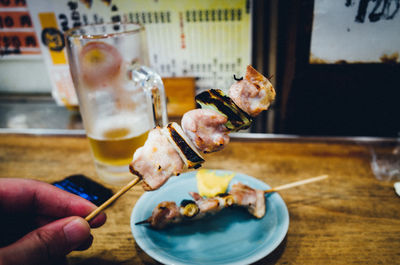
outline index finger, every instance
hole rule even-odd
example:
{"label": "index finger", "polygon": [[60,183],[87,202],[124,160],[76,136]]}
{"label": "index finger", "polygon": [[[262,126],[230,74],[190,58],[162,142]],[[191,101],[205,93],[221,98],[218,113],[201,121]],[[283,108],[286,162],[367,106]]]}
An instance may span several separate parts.
{"label": "index finger", "polygon": [[[6,213],[33,213],[40,215],[58,218],[61,218],[69,216],[78,216],[85,217],[97,207],[87,200],[46,183],[38,181],[26,179],[0,179],[0,211]],[[97,226],[102,225],[105,221],[105,214],[101,214],[92,221],[92,226]]]}

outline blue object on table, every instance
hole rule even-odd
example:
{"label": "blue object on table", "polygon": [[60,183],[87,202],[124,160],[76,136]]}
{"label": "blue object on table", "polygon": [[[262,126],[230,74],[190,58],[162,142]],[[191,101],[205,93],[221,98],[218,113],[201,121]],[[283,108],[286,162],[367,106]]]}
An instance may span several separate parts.
{"label": "blue object on table", "polygon": [[59,188],[79,196],[90,201],[99,207],[103,203],[113,195],[111,190],[106,188],[100,184],[96,182],[81,174],[76,174],[78,175],[73,175],[66,178],[60,181],[53,183],[53,185]]}

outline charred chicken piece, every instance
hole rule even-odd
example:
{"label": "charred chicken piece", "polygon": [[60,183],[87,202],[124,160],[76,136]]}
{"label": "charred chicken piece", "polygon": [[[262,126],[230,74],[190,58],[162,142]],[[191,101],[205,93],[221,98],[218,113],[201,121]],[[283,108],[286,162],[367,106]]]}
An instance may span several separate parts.
{"label": "charred chicken piece", "polygon": [[164,201],[157,205],[157,207],[153,209],[152,215],[151,217],[143,221],[142,221],[135,224],[142,224],[146,223],[150,224],[151,227],[158,229],[162,229],[166,227],[167,225],[180,222],[182,218],[182,214],[180,212],[180,207],[177,206],[175,202],[169,201]]}
{"label": "charred chicken piece", "polygon": [[199,168],[204,161],[205,161],[197,149],[181,128],[177,123],[174,122],[169,124],[161,130],[165,134],[188,168]]}
{"label": "charred chicken piece", "polygon": [[198,105],[203,109],[211,109],[226,117],[227,121],[224,125],[231,131],[237,131],[249,128],[252,122],[252,118],[248,114],[243,111],[227,96],[221,90],[217,89],[211,89],[198,94],[195,98]]}

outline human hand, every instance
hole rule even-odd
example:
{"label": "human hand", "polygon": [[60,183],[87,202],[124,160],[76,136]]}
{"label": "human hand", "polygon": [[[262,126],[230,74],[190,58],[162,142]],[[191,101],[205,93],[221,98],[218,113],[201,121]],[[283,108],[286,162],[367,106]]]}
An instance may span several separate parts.
{"label": "human hand", "polygon": [[80,197],[62,190],[46,183],[25,179],[0,179],[0,265],[29,264],[50,264],[62,259],[73,250],[85,250],[91,246],[93,238],[90,232],[90,228],[95,228],[104,224],[107,216],[102,212],[88,224],[83,218],[96,208],[94,204]]}

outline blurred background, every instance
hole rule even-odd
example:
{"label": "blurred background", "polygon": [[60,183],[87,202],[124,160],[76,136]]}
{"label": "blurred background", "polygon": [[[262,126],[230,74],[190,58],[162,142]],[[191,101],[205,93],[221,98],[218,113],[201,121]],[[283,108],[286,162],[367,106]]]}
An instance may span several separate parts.
{"label": "blurred background", "polygon": [[77,106],[77,102],[68,69],[63,32],[73,27],[87,24],[107,22],[138,22],[145,25],[148,35],[148,46],[151,66],[164,78],[168,100],[168,111],[171,120],[179,120],[183,113],[195,107],[194,95],[206,89],[215,88],[227,90],[234,81],[233,75],[243,76],[247,64],[251,64],[259,71],[270,78],[277,91],[277,98],[270,110],[257,117],[249,132],[262,133],[309,135],[398,137],[400,130],[400,58],[400,0],[232,0],[148,0],[0,0],[0,128],[12,130],[41,129],[82,130],[82,124]]}

